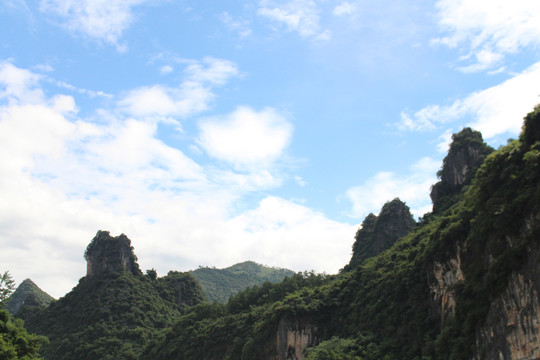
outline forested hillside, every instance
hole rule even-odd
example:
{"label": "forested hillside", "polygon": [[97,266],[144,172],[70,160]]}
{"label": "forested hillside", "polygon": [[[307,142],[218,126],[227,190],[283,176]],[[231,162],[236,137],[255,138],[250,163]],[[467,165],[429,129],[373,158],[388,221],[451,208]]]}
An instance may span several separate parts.
{"label": "forested hillside", "polygon": [[[225,305],[199,304],[181,317],[174,327],[147,347],[142,359],[357,359],[525,359],[540,358],[540,343],[537,320],[540,314],[539,300],[540,284],[540,106],[527,116],[519,139],[496,151],[487,146],[478,132],[468,129],[456,134],[431,195],[434,203],[434,213],[427,214],[403,237],[377,256],[361,249],[372,249],[372,244],[355,243],[353,260],[342,274],[329,277],[313,274],[298,274],[278,284],[267,284],[240,292]],[[357,242],[380,237],[382,232],[357,237]],[[375,223],[372,217],[363,224]]]}
{"label": "forested hillside", "polygon": [[201,267],[190,272],[197,280],[201,286],[206,296],[209,301],[216,301],[224,304],[231,296],[248,287],[256,285],[261,285],[266,282],[275,283],[280,281],[287,276],[292,276],[294,272],[286,269],[274,268],[261,265],[251,261],[246,261],[227,268],[221,269],[206,267]]}

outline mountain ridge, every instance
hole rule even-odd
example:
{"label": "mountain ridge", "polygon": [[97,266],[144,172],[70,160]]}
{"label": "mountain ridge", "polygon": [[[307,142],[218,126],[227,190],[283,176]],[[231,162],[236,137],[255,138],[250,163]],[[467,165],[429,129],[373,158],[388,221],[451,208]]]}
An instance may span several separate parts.
{"label": "mountain ridge", "polygon": [[287,276],[294,275],[293,271],[286,269],[270,267],[256,263],[252,261],[244,261],[223,269],[219,269],[207,267],[201,267],[198,269],[189,271],[199,282],[209,301],[216,301],[224,304],[231,296],[248,287],[257,285],[261,285],[267,281],[273,283],[278,282]]}

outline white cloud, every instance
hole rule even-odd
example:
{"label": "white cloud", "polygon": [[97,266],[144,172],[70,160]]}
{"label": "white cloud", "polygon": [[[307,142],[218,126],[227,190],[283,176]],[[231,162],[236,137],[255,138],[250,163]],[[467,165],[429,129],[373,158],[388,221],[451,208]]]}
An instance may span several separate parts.
{"label": "white cloud", "polygon": [[271,108],[266,108],[259,112],[247,107],[240,107],[223,119],[219,118],[208,119],[200,123],[200,134],[198,142],[210,156],[229,162],[240,168],[266,166],[282,155],[291,138],[293,127],[282,114]]}
{"label": "white cloud", "polygon": [[[275,197],[270,196],[262,200],[257,208],[247,212],[231,220],[230,225],[238,231],[241,238],[246,244],[249,255],[258,262],[287,268],[291,264],[295,264],[294,271],[315,270],[320,272],[335,273],[349,261],[353,239],[357,226],[352,226],[327,219],[324,214],[316,212],[304,206]],[[321,256],[324,253],[324,262]]]}
{"label": "white cloud", "polygon": [[176,88],[160,85],[140,87],[130,91],[120,100],[119,105],[124,111],[134,116],[172,116],[187,117],[199,113],[208,109],[215,96],[212,91],[213,87],[225,84],[230,78],[239,75],[238,69],[235,64],[226,60],[211,58],[205,58],[202,63],[193,61],[184,71],[186,76],[183,82]]}
{"label": "white cloud", "polygon": [[430,158],[424,158],[411,166],[409,174],[398,174],[391,172],[380,172],[367,180],[361,185],[353,187],[346,191],[346,195],[353,204],[352,211],[350,215],[356,218],[363,218],[370,213],[378,213],[385,203],[397,197],[398,197],[409,206],[413,215],[419,217],[431,210],[430,189],[437,179],[435,174],[442,164]]}
{"label": "white cloud", "polygon": [[0,62],[0,84],[3,88],[0,92],[0,98],[8,99],[12,102],[33,103],[37,103],[41,102],[43,98],[43,94],[42,90],[36,87],[40,79],[40,76],[25,69],[18,68],[9,62]]}
{"label": "white cloud", "polygon": [[70,31],[88,36],[117,46],[121,49],[124,48],[117,42],[121,37],[123,32],[128,28],[133,21],[132,7],[139,5],[150,0],[41,0],[40,5],[41,12],[57,15],[64,22],[63,25]]}
{"label": "white cloud", "polygon": [[260,16],[265,17],[276,23],[285,25],[288,30],[298,32],[300,36],[305,38],[312,37],[322,40],[329,40],[329,31],[320,31],[320,9],[314,0],[297,0],[287,1],[261,0],[258,12]]}
{"label": "white cloud", "polygon": [[336,16],[349,15],[354,13],[357,9],[356,10],[356,5],[349,2],[342,2],[342,3],[338,5],[334,8],[333,13]]}
{"label": "white cloud", "polygon": [[[25,70],[3,64],[0,73],[0,89],[4,100],[0,105],[0,238],[0,264],[11,271],[18,283],[28,276],[56,298],[70,290],[85,273],[83,251],[98,229],[109,230],[114,236],[124,232],[131,238],[142,269],[154,267],[162,275],[171,270],[189,270],[201,265],[228,266],[240,261],[253,260],[271,265],[303,270],[334,272],[348,261],[355,229],[349,225],[329,220],[321,213],[277,197],[265,197],[259,202],[260,190],[279,184],[279,177],[263,166],[251,172],[238,173],[234,168],[202,166],[179,150],[164,143],[156,137],[157,123],[136,117],[125,119],[114,109],[95,113],[97,120],[77,118],[77,105],[72,97],[59,94],[47,98],[41,90],[38,76]],[[292,127],[282,115],[271,109],[257,111],[241,108],[225,118],[225,135],[234,136],[234,131],[255,130],[250,133],[260,140],[264,150],[256,150],[254,158],[263,162],[281,156],[290,139]],[[246,161],[235,151],[223,155],[231,161]],[[20,97],[32,92],[38,95],[33,103],[24,102]],[[222,78],[216,74],[206,77],[204,81],[220,82]],[[256,198],[256,205],[246,201],[247,197]],[[274,142],[268,144],[262,133]]]}
{"label": "white cloud", "polygon": [[457,100],[449,105],[431,105],[418,111],[412,116],[402,112],[402,121],[398,125],[399,129],[416,131],[436,129],[438,125],[461,120],[463,125],[471,127],[482,132],[483,136],[488,139],[504,134],[510,134],[515,135],[519,133],[522,125],[523,117],[532,110],[535,105],[540,102],[540,62],[500,84],[484,90],[472,93],[465,98]]}
{"label": "white cloud", "polygon": [[433,43],[440,43],[452,47],[465,46],[467,50],[466,59],[472,58],[471,64],[460,69],[467,72],[480,71],[500,66],[505,55],[515,53],[526,47],[537,47],[540,43],[540,2],[533,0],[517,0],[513,1],[501,0],[482,1],[476,0],[441,0],[437,3],[439,22],[440,27],[449,35],[435,39]]}

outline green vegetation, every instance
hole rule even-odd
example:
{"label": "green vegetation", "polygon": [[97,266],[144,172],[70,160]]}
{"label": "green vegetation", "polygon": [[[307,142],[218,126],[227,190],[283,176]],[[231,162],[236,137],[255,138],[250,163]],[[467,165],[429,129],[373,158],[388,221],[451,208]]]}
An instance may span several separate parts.
{"label": "green vegetation", "polygon": [[171,330],[162,334],[146,348],[141,359],[164,360],[180,360],[208,358],[231,359],[261,359],[272,353],[272,348],[267,345],[268,341],[275,338],[274,330],[281,315],[288,313],[294,314],[295,310],[302,311],[303,304],[297,302],[306,300],[298,296],[291,297],[287,296],[299,291],[303,294],[324,284],[330,279],[326,275],[311,273],[300,273],[285,278],[282,282],[275,284],[267,282],[260,286],[253,286],[232,297],[227,304],[205,303],[196,306],[180,318]]}
{"label": "green vegetation", "polygon": [[261,285],[266,282],[275,283],[280,281],[287,276],[293,275],[295,273],[285,269],[268,267],[249,261],[241,263],[222,269],[203,267],[190,272],[197,280],[205,293],[208,300],[221,303],[225,303],[231,296],[248,287],[256,285]]}
{"label": "green vegetation", "polygon": [[26,313],[26,325],[31,331],[49,336],[50,344],[42,349],[42,355],[47,359],[59,360],[64,359],[136,359],[143,347],[163,329],[171,325],[173,321],[190,307],[204,300],[202,291],[192,276],[185,273],[170,272],[167,276],[153,280],[149,277],[128,272],[116,272],[81,279],[78,285],[68,294],[45,309]]}
{"label": "green vegetation", "polygon": [[38,360],[42,358],[37,354],[42,345],[47,344],[47,341],[46,337],[29,334],[24,327],[22,319],[11,320],[9,313],[6,310],[0,309],[0,359],[5,360]]}
{"label": "green vegetation", "polygon": [[15,283],[8,271],[7,271],[0,275],[0,307],[5,305],[6,301],[14,290],[15,288]]}
{"label": "green vegetation", "polygon": [[15,283],[8,271],[5,271],[0,278],[0,359],[5,360],[16,360],[20,359],[27,360],[37,360],[41,359],[38,354],[40,347],[48,342],[47,337],[29,334],[25,328],[23,320],[19,319],[12,320],[8,311],[1,308],[7,303],[9,303],[9,298],[15,287]]}

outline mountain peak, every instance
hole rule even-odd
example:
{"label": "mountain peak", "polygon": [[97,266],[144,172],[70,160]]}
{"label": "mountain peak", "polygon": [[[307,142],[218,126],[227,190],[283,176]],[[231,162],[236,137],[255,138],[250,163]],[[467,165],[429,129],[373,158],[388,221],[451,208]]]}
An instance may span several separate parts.
{"label": "mountain peak", "polygon": [[116,237],[112,237],[108,231],[99,230],[87,248],[84,255],[87,262],[87,277],[91,277],[100,274],[116,272],[130,272],[134,274],[142,274],[137,263],[137,258],[134,253],[131,245],[131,241],[124,233]]}
{"label": "mountain peak", "polygon": [[15,315],[25,306],[30,307],[46,307],[48,304],[55,299],[40,289],[31,279],[26,279],[20,284],[12,295],[11,295],[7,304],[7,309],[10,314]]}
{"label": "mountain peak", "polygon": [[353,254],[350,262],[345,268],[346,271],[351,270],[356,267],[368,258],[375,256],[389,248],[400,238],[406,235],[413,229],[415,222],[411,214],[408,206],[398,198],[384,204],[378,216],[370,214],[366,217],[355,235],[355,242],[353,246]]}
{"label": "mountain peak", "polygon": [[494,150],[484,142],[481,133],[470,128],[464,128],[463,130],[452,135],[452,141],[447,155],[444,159],[442,168],[437,175],[441,180],[433,186],[430,194],[433,204],[433,211],[437,212],[448,207],[452,203],[451,198],[460,190],[462,186],[470,183],[476,172],[487,156]]}

